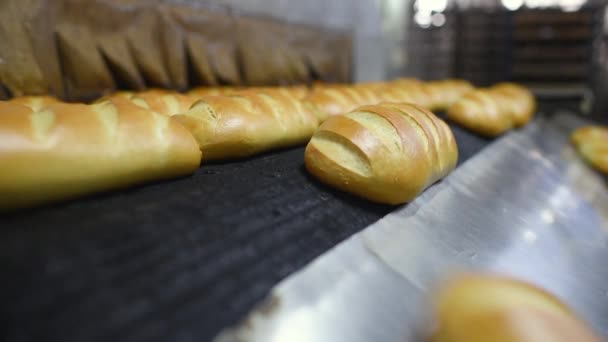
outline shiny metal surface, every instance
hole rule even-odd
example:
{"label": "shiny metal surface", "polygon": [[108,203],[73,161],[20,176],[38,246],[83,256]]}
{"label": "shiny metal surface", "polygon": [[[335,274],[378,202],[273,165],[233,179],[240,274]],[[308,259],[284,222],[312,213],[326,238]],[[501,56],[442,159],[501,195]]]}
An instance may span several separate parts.
{"label": "shiny metal surface", "polygon": [[432,289],[453,272],[473,269],[510,274],[542,286],[557,295],[568,304],[599,333],[608,338],[608,249],[608,190],[602,178],[582,163],[568,143],[568,134],[583,122],[573,116],[563,113],[550,119],[539,118],[522,130],[508,134],[465,163],[442,182],[432,187],[410,204],[396,211],[337,246],[276,286],[266,302],[239,325],[219,335],[217,341],[394,341],[414,340],[424,335],[428,320],[428,301]]}

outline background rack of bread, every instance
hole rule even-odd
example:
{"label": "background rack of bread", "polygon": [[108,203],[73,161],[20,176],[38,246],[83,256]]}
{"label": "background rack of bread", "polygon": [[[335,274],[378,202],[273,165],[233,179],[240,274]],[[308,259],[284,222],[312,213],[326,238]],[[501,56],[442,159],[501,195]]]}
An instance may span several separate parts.
{"label": "background rack of bread", "polygon": [[229,7],[208,5],[192,6],[171,4],[148,0],[2,0],[0,5],[0,99],[12,96],[50,94],[67,101],[90,101],[118,89],[143,90],[151,86],[182,91],[192,87],[226,85],[240,86],[279,85],[304,83],[314,80],[329,82],[347,82],[351,80],[351,37],[349,33],[284,22],[268,18],[250,16],[234,13]]}
{"label": "background rack of bread", "polygon": [[457,164],[457,145],[450,128],[431,111],[447,113],[447,119],[483,136],[494,137],[527,124],[535,111],[535,99],[526,88],[507,82],[478,90],[465,80],[422,81],[404,78],[385,82],[350,83],[351,43],[349,36],[339,32],[328,32],[256,17],[236,16],[225,8],[187,7],[146,1],[112,0],[8,0],[0,3],[0,82],[7,96],[0,106],[0,210],[22,208],[152,181],[192,174],[203,161],[247,157],[264,151],[309,143],[303,157],[307,170],[322,182],[377,202],[392,204],[408,202],[434,182],[446,176]]}

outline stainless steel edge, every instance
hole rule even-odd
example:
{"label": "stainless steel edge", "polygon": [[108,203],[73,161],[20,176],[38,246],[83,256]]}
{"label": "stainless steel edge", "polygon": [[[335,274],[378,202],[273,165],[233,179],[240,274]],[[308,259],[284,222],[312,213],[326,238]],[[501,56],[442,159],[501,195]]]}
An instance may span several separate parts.
{"label": "stainless steel edge", "polygon": [[608,336],[608,248],[608,190],[603,179],[582,163],[568,142],[570,132],[585,122],[571,115],[562,113],[550,118],[538,118],[524,129],[507,134],[465,163],[441,182],[431,187],[410,204],[399,209],[322,255],[298,272],[285,279],[274,288],[266,301],[237,326],[225,330],[215,340],[220,342],[237,341],[403,341],[420,339],[429,329],[429,300],[433,289],[455,271],[476,270],[509,274],[544,287],[566,302],[601,335]]}

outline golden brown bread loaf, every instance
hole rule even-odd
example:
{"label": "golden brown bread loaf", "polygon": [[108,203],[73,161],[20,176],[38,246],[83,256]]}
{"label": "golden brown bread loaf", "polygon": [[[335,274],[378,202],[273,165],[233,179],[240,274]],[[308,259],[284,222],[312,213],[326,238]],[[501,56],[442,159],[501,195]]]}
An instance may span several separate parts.
{"label": "golden brown bread loaf", "polygon": [[141,92],[117,92],[107,97],[102,98],[101,101],[116,98],[128,100],[134,104],[141,107],[166,116],[170,116],[187,111],[194,102],[196,101],[197,97],[186,95],[177,92],[161,89],[151,89]]}
{"label": "golden brown bread loaf", "polygon": [[583,158],[588,163],[593,167],[604,174],[608,174],[608,127],[604,126],[586,126],[575,130],[571,135],[571,140],[578,152]]}
{"label": "golden brown bread loaf", "polygon": [[448,119],[476,133],[486,136],[492,137],[500,135],[513,128],[514,124],[513,119],[509,113],[502,107],[497,99],[497,96],[493,95],[491,91],[486,89],[477,89],[466,94],[449,108],[447,115]]}
{"label": "golden brown bread loaf", "polygon": [[458,155],[456,143],[451,131],[447,125],[430,112],[416,105],[400,103],[383,103],[360,107],[349,113],[330,117],[319,127],[306,147],[305,156],[305,163],[307,170],[321,181],[337,188],[380,203],[398,204],[410,201],[430,185],[446,175],[456,166]]}
{"label": "golden brown bread loaf", "polygon": [[436,300],[436,330],[430,340],[434,342],[479,342],[483,341],[512,342],[552,341],[559,342],[574,341],[587,342],[600,340],[572,311],[555,297],[541,289],[526,283],[512,279],[495,276],[479,275],[465,275],[452,280],[440,291]]}
{"label": "golden brown bread loaf", "polygon": [[318,125],[318,121],[310,109],[302,102],[290,96],[276,92],[251,91],[233,95],[204,97],[193,105],[189,111],[173,116],[189,130],[195,136],[206,159],[222,159],[249,156],[266,150],[290,146],[306,142],[310,137]]}
{"label": "golden brown bread loaf", "polygon": [[195,140],[183,126],[167,117],[136,106],[124,99],[113,99],[91,105],[58,103],[49,105],[40,111],[9,102],[0,102],[0,209],[10,209],[26,207],[49,202],[73,198],[81,195],[125,187],[150,181],[181,176],[192,173],[200,164],[201,154]]}
{"label": "golden brown bread loaf", "polygon": [[20,96],[22,97],[17,97],[10,100],[9,102],[26,106],[30,108],[35,111],[39,111],[47,106],[52,104],[61,103],[61,101],[56,98],[52,96]]}
{"label": "golden brown bread loaf", "polygon": [[528,123],[533,116],[536,106],[534,97],[530,91],[523,87],[512,83],[500,83],[490,88],[484,89],[477,89],[467,93],[449,107],[448,112],[448,118],[468,129],[482,135],[492,137],[502,134],[514,127],[521,127]]}
{"label": "golden brown bread loaf", "polygon": [[200,97],[212,95],[233,95],[245,92],[277,92],[289,95],[296,99],[301,100],[305,98],[308,93],[308,88],[303,85],[296,85],[292,86],[279,86],[275,87],[271,86],[261,87],[234,87],[230,86],[208,87],[197,87],[190,90],[187,94],[193,97]]}
{"label": "golden brown bread loaf", "polygon": [[360,106],[374,104],[382,101],[382,97],[378,96],[383,85],[374,84],[359,86],[355,86],[347,84],[326,84],[315,86],[304,100],[312,105],[318,118],[322,122],[332,116],[346,113]]}
{"label": "golden brown bread loaf", "polygon": [[515,127],[521,127],[527,124],[531,119],[536,109],[535,99],[532,93],[525,87],[512,83],[508,83],[500,83],[495,85],[490,88],[493,93],[502,95],[503,103],[505,103],[505,107],[509,107],[512,116],[514,120]]}
{"label": "golden brown bread loaf", "polygon": [[475,88],[468,81],[455,79],[445,79],[447,80],[431,81],[426,83],[425,86],[431,95],[431,103],[429,104],[429,108],[434,111],[442,111],[446,110],[454,103],[467,93],[473,90]]}

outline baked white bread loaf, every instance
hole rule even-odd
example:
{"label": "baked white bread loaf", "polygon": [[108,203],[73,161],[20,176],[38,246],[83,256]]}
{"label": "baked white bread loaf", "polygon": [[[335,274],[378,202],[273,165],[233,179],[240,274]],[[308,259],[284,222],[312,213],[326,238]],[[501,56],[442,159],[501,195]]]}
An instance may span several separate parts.
{"label": "baked white bread loaf", "polygon": [[193,105],[189,111],[173,116],[189,130],[195,137],[206,159],[212,160],[243,157],[267,150],[291,146],[304,143],[310,139],[319,122],[310,108],[304,103],[287,94],[276,91],[250,91],[232,95],[203,97]]}
{"label": "baked white bread loaf", "polygon": [[372,84],[358,86],[346,84],[317,84],[304,100],[312,105],[319,120],[322,122],[331,116],[346,113],[360,106],[374,104],[381,102],[382,98],[378,96],[384,86],[383,84]]}
{"label": "baked white bread loaf", "polygon": [[416,105],[400,103],[382,103],[360,107],[349,113],[330,117],[319,127],[306,147],[305,156],[306,169],[319,180],[337,188],[380,203],[397,204],[411,201],[427,187],[446,175],[457,165],[458,152],[455,140],[449,127],[432,113]]}
{"label": "baked white bread loaf", "polygon": [[536,109],[536,103],[533,94],[526,88],[517,84],[504,82],[506,83],[499,83],[491,87],[490,90],[495,94],[503,95],[499,99],[502,105],[509,110],[513,119],[515,127],[521,127],[527,124],[532,118]]}
{"label": "baked white bread loaf", "polygon": [[447,80],[431,81],[424,84],[431,96],[431,103],[429,104],[429,108],[434,111],[442,111],[446,110],[463,96],[474,89],[473,85],[467,81],[456,79],[445,79]]}
{"label": "baked white bread loaf", "polygon": [[534,97],[528,89],[513,83],[500,83],[490,88],[471,90],[450,106],[447,115],[449,119],[457,123],[470,130],[482,135],[492,137],[502,134],[514,127],[522,127],[532,119],[536,106]]}
{"label": "baked white bread loaf", "polygon": [[117,92],[107,97],[102,98],[101,101],[117,98],[128,100],[134,104],[146,109],[150,110],[163,115],[169,116],[180,113],[186,112],[196,100],[196,97],[182,94],[177,92],[161,89],[151,89],[140,92]]}
{"label": "baked white bread loaf", "polygon": [[447,113],[448,119],[476,133],[484,136],[493,137],[503,134],[514,127],[514,121],[509,110],[501,104],[500,98],[489,90],[485,89],[477,89],[466,94],[452,105],[450,107]]}
{"label": "baked white bread loaf", "polygon": [[583,342],[600,341],[585,323],[578,319],[574,313],[556,297],[539,288],[521,281],[497,276],[481,275],[464,275],[451,280],[438,294],[436,300],[436,328],[430,340],[434,342],[475,342],[479,341],[520,342],[552,341],[556,342],[577,341]]}
{"label": "baked white bread loaf", "polygon": [[114,99],[90,105],[58,103],[49,105],[37,112],[28,107],[8,102],[0,102],[0,202],[0,210],[27,207],[49,202],[73,198],[83,195],[120,188],[155,180],[177,177],[192,173],[200,165],[201,153],[195,140],[185,128],[170,118],[139,107],[123,99]]}
{"label": "baked white bread loaf", "polygon": [[[354,84],[316,84],[313,89],[305,99],[313,105],[320,120],[324,121],[330,116],[342,114],[364,105],[373,105],[381,102],[414,103],[423,107],[440,109],[440,105],[449,101],[454,97],[453,93],[460,95],[465,92],[460,81],[455,81],[448,87],[435,86],[431,87],[417,79],[398,79],[390,82],[369,82]],[[444,92],[444,88],[451,89]],[[447,95],[447,99],[442,98]]]}
{"label": "baked white bread loaf", "polygon": [[277,92],[287,94],[299,100],[301,100],[305,98],[308,92],[308,88],[303,85],[299,86],[280,86],[274,87],[270,86],[266,87],[234,87],[230,86],[210,87],[198,87],[193,89],[188,92],[188,95],[194,97],[198,98],[211,95],[232,95],[244,92]]}
{"label": "baked white bread loaf", "polygon": [[605,174],[608,174],[608,127],[604,126],[586,126],[575,130],[571,135],[571,140],[578,152],[583,158],[588,163],[597,170]]}
{"label": "baked white bread loaf", "polygon": [[35,111],[40,110],[47,106],[52,104],[61,103],[61,101],[56,98],[52,96],[44,95],[39,96],[24,96],[13,98],[9,102],[26,106],[30,108]]}

